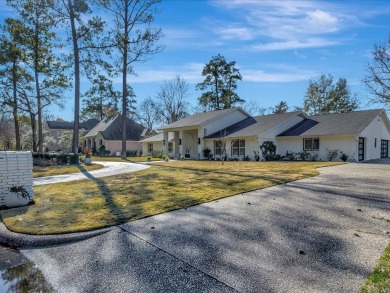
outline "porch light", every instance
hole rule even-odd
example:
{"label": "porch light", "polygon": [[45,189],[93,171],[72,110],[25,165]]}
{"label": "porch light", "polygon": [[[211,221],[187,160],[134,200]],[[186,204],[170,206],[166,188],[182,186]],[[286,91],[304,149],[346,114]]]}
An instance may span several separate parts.
{"label": "porch light", "polygon": [[165,138],[163,141],[163,145],[165,145]]}
{"label": "porch light", "polygon": [[182,142],[180,138],[178,141],[180,146]]}
{"label": "porch light", "polygon": [[201,143],[201,139],[199,137],[198,139],[198,145],[202,144]]}

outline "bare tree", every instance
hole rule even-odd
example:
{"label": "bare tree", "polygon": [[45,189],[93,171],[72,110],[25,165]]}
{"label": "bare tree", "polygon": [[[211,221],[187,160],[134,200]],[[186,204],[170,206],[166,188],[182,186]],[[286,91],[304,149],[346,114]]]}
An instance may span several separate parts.
{"label": "bare tree", "polygon": [[372,63],[368,64],[366,68],[368,75],[364,79],[364,81],[369,90],[374,96],[371,100],[371,102],[376,103],[381,103],[386,105],[390,105],[390,34],[387,42],[383,44],[376,44],[372,52],[373,58]]}
{"label": "bare tree", "polygon": [[160,88],[156,98],[156,102],[153,103],[153,107],[159,119],[162,124],[169,124],[177,121],[188,116],[189,114],[188,108],[189,104],[186,100],[189,95],[189,87],[187,83],[184,79],[179,76],[175,76],[172,80],[164,81]]}
{"label": "bare tree", "polygon": [[149,97],[142,102],[135,115],[140,124],[151,130],[155,128],[157,122],[161,120],[158,116],[158,114],[155,109],[154,105],[154,101]]}

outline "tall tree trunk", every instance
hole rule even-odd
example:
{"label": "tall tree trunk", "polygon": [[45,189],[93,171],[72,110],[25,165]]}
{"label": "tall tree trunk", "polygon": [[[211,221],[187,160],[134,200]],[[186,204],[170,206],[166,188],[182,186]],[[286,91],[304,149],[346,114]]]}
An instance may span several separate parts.
{"label": "tall tree trunk", "polygon": [[17,65],[14,61],[12,70],[13,74],[12,82],[13,86],[13,117],[15,130],[16,150],[21,150],[20,133],[19,123],[18,114],[18,109],[17,104],[18,106],[17,95]]}
{"label": "tall tree trunk", "polygon": [[[37,152],[37,144],[36,127],[36,121],[35,116],[31,111],[30,116],[31,123],[32,135],[32,144],[33,152]],[[38,141],[38,144],[41,144],[41,141]],[[42,154],[43,150],[39,150],[39,152],[41,152]]]}
{"label": "tall tree trunk", "polygon": [[[34,47],[36,48],[34,54],[34,71],[35,83],[37,103],[38,125],[38,149],[41,154],[43,151],[43,140],[42,119],[42,115],[41,94],[39,80],[39,55],[40,51],[39,38],[39,28],[38,24],[39,20],[39,15],[35,14],[34,37]],[[31,121],[32,126],[35,131],[36,129],[36,125]],[[33,137],[37,134],[33,130]],[[35,147],[36,152],[36,144],[32,146]],[[33,119],[35,120],[35,116]],[[36,141],[36,136],[35,139]]]}
{"label": "tall tree trunk", "polygon": [[[43,140],[42,119],[42,111],[40,87],[39,83],[38,64],[36,60],[35,62],[34,68],[35,74],[35,80],[37,104],[38,120],[38,150],[41,154],[43,151]],[[35,119],[33,124],[33,120],[31,120],[31,126],[33,130],[33,145],[35,153],[37,151],[36,146],[36,140],[34,145],[34,143],[36,133],[35,117],[33,118],[34,114],[31,114],[31,119]]]}
{"label": "tall tree trunk", "polygon": [[127,97],[127,72],[128,66],[127,62],[128,54],[128,25],[129,27],[128,20],[128,13],[129,5],[128,0],[125,1],[125,5],[124,32],[124,42],[123,51],[124,49],[123,57],[122,80],[122,136],[122,150],[121,157],[122,159],[126,159],[126,139],[127,141],[126,132],[126,123]]}
{"label": "tall tree trunk", "polygon": [[72,151],[74,154],[78,154],[79,131],[80,99],[80,66],[79,53],[78,42],[76,32],[75,17],[73,5],[72,1],[68,0],[68,7],[70,14],[70,18],[72,37],[74,58],[75,80],[75,90],[74,121],[73,136]]}

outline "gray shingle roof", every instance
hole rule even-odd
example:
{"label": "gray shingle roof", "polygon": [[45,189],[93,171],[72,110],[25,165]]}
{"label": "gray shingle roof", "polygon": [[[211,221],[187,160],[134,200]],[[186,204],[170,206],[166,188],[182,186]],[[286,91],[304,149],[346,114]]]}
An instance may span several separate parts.
{"label": "gray shingle roof", "polygon": [[173,123],[164,126],[159,129],[167,129],[185,127],[198,126],[203,124],[220,116],[227,114],[236,110],[240,108],[231,108],[229,109],[217,110],[209,112],[198,113],[187,117]]}
{"label": "gray shingle roof", "polygon": [[[64,122],[58,121],[47,121],[47,122],[49,129],[56,129],[69,130],[73,130],[74,126],[74,122],[70,122],[62,121]],[[95,119],[89,119],[89,120],[79,123],[79,129],[91,130],[91,129],[99,123],[99,120]]]}
{"label": "gray shingle roof", "polygon": [[[250,117],[226,128],[226,134],[225,138],[256,136],[258,136],[292,117],[300,114],[302,112],[289,112],[287,113],[279,114],[261,115],[263,116]],[[216,138],[221,137],[221,130],[206,137],[207,138]]]}
{"label": "gray shingle roof", "polygon": [[[83,137],[94,137],[100,132],[104,140],[122,140],[122,115],[117,115],[117,116],[109,118],[102,121]],[[138,141],[142,138],[141,135],[144,131],[145,128],[139,124],[126,118],[126,140],[133,141]]]}
{"label": "gray shingle roof", "polygon": [[336,135],[349,135],[360,134],[384,109],[374,109],[372,110],[368,110],[344,113],[320,115],[311,116],[307,119],[278,135],[279,137],[288,136],[313,136]]}
{"label": "gray shingle roof", "polygon": [[159,133],[159,134],[149,137],[145,139],[141,140],[141,142],[154,142],[163,141],[163,133]]}

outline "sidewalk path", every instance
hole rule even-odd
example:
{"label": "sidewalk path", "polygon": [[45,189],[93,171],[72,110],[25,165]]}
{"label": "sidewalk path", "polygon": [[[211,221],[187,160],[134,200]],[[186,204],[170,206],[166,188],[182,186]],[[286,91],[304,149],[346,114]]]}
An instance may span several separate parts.
{"label": "sidewalk path", "polygon": [[64,182],[74,181],[87,179],[93,177],[97,177],[97,178],[116,175],[126,173],[138,171],[146,169],[150,167],[149,165],[145,164],[136,163],[114,162],[104,162],[100,161],[96,163],[103,165],[104,168],[97,170],[86,172],[75,173],[69,174],[44,177],[33,178],[33,185],[40,185]]}

